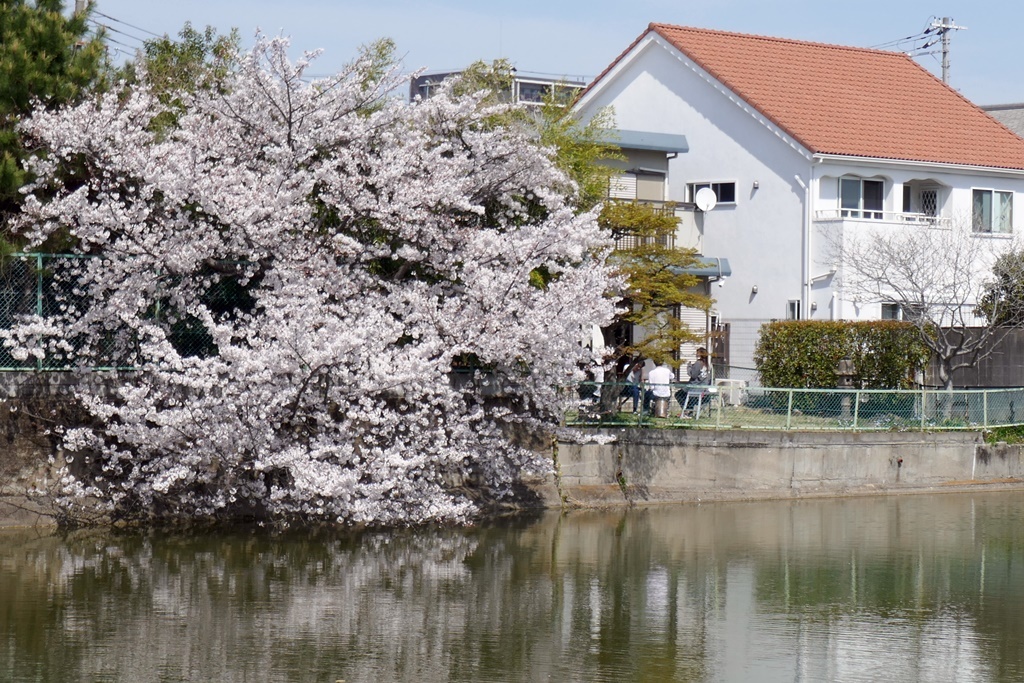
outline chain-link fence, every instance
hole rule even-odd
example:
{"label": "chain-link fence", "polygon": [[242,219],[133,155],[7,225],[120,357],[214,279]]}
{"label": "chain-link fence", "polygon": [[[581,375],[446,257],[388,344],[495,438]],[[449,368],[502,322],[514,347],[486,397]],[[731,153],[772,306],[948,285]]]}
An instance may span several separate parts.
{"label": "chain-link fence", "polygon": [[[77,315],[89,305],[88,295],[82,289],[79,275],[89,257],[51,254],[13,254],[0,260],[0,329],[10,329],[29,316]],[[0,345],[0,370],[63,370],[82,365],[95,368],[129,368],[137,366],[140,361],[137,341],[129,330],[112,328],[89,346],[84,339],[65,339],[67,346],[60,349],[52,348],[42,357],[16,358],[7,346]],[[216,354],[217,350],[206,328],[196,317],[173,309],[168,298],[154,299],[142,315],[162,326],[175,349],[184,356],[207,356]],[[214,317],[222,319],[253,308],[254,301],[232,272],[231,264],[219,264],[208,272],[197,275],[198,298]],[[175,280],[169,276],[166,283],[169,288],[175,284]]]}
{"label": "chain-link fence", "polygon": [[754,387],[761,386],[760,376],[759,371],[755,368],[750,368],[739,366],[734,366],[717,364],[713,364],[713,371],[712,376],[715,381],[730,380],[730,384]]}
{"label": "chain-link fence", "polygon": [[[672,383],[671,387],[617,383],[583,383],[565,401],[564,414],[567,425],[673,427],[717,429],[813,430],[885,430],[980,429],[1024,424],[1024,389],[958,390],[855,390],[783,389],[748,386],[743,380],[719,379],[714,387]],[[637,408],[632,410],[635,395]]]}
{"label": "chain-link fence", "polygon": [[[0,329],[9,329],[29,316],[48,316],[57,314],[80,298],[74,285],[76,280],[74,273],[78,265],[79,257],[38,254],[15,254],[3,258],[0,264]],[[59,354],[52,353],[43,358],[31,356],[23,359],[15,358],[7,346],[0,347],[0,370],[50,370],[65,369],[69,367],[69,358],[80,346],[80,341],[70,340],[72,351]]]}
{"label": "chain-link fence", "polygon": [[[566,424],[576,425],[829,430],[884,430],[971,429],[1024,424],[1024,389],[962,390],[857,390],[781,389],[761,387],[755,369],[716,365],[714,386],[671,385],[667,390],[651,386],[609,382],[580,384],[575,391],[567,392],[563,408]],[[87,257],[43,254],[16,254],[0,260],[0,329],[9,329],[27,316],[48,316],[83,310],[89,303],[77,276]],[[114,329],[86,350],[84,339],[69,339],[67,351],[48,353],[41,358],[16,359],[7,347],[0,345],[0,370],[62,370],[83,364],[97,368],[132,368],[139,363],[137,344],[128,331]],[[204,326],[195,318],[172,309],[167,300],[156,299],[144,314],[162,325],[175,348],[184,356],[209,356],[218,352]],[[254,308],[252,293],[239,284],[229,265],[198,275],[200,301],[216,317],[229,317]]]}

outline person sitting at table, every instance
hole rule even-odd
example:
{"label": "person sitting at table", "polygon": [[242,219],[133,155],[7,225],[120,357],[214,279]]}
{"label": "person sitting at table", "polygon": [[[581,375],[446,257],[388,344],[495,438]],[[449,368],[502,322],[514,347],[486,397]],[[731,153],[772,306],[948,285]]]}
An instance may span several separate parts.
{"label": "person sitting at table", "polygon": [[674,378],[673,372],[667,363],[662,362],[648,374],[648,382],[649,388],[645,391],[643,409],[646,412],[650,412],[652,404],[655,399],[663,398],[668,399],[671,395],[671,383]]}
{"label": "person sitting at table", "polygon": [[631,363],[626,366],[626,370],[624,374],[626,383],[621,392],[621,396],[632,398],[632,412],[636,413],[638,409],[638,405],[640,397],[640,386],[642,381],[642,377],[644,362],[643,358],[635,358]]}
{"label": "person sitting at table", "polygon": [[689,365],[687,383],[675,393],[676,400],[680,405],[683,413],[690,409],[690,405],[701,401],[708,392],[704,389],[697,389],[697,387],[707,387],[710,383],[711,373],[707,350],[703,347],[699,347],[696,352],[697,356],[696,360]]}

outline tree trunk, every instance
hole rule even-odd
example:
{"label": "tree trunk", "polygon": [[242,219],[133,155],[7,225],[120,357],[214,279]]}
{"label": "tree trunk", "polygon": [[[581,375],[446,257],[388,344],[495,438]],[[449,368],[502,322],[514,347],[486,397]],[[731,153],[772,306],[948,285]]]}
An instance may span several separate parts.
{"label": "tree trunk", "polygon": [[952,415],[954,400],[953,395],[952,358],[940,358],[939,369],[939,378],[947,395],[942,400],[942,418],[947,421],[952,419]]}

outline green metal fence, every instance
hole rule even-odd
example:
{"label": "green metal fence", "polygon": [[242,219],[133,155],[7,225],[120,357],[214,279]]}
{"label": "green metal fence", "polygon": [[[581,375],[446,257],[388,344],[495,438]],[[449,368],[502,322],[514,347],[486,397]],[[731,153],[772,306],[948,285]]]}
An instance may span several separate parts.
{"label": "green metal fence", "polygon": [[[80,257],[63,255],[35,254],[14,254],[4,257],[0,265],[0,329],[9,329],[26,316],[48,316],[56,313],[79,297],[75,289],[73,272]],[[32,357],[22,360],[14,358],[8,348],[0,346],[0,370],[46,370],[65,369],[69,363],[67,358],[52,354],[42,360]]]}
{"label": "green metal fence", "polygon": [[1024,388],[976,390],[841,390],[762,388],[728,383],[712,387],[698,387],[685,384],[672,384],[667,398],[659,401],[649,393],[654,388],[644,385],[635,388],[639,397],[637,412],[632,412],[634,385],[609,383],[583,383],[566,399],[564,408],[565,424],[575,426],[611,426],[680,427],[714,429],[810,430],[853,431],[886,430],[909,431],[974,429],[1024,425]]}
{"label": "green metal fence", "polygon": [[[83,310],[89,303],[87,294],[81,289],[79,273],[89,257],[75,255],[23,253],[6,256],[0,262],[0,329],[9,329],[28,315],[49,316],[76,309]],[[51,370],[65,370],[82,363],[95,369],[132,368],[139,362],[137,345],[131,335],[123,330],[113,329],[96,347],[83,354],[84,344],[82,340],[70,340],[71,351],[49,353],[43,358],[15,359],[7,347],[0,345],[0,371]],[[216,349],[206,329],[196,318],[171,309],[167,300],[156,299],[144,314],[151,320],[160,321],[174,347],[184,356],[206,356],[216,354]],[[250,295],[231,273],[223,269],[200,274],[204,286],[199,296],[200,301],[217,317],[233,316],[240,310],[251,310],[254,302]],[[168,277],[167,285],[175,284],[173,278]]]}

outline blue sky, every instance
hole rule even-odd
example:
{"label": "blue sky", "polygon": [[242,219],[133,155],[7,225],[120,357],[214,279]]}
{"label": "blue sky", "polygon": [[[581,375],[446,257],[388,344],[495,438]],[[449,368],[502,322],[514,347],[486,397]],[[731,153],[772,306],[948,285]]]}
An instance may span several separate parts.
{"label": "blue sky", "polygon": [[[290,36],[296,56],[303,50],[322,48],[325,52],[310,72],[319,75],[331,74],[355,55],[359,46],[385,36],[395,40],[406,70],[425,68],[434,71],[457,69],[477,59],[509,58],[522,71],[593,78],[653,21],[872,48],[921,33],[934,17],[947,16],[968,29],[952,32],[950,58],[951,85],[977,104],[1024,102],[1024,61],[1016,48],[1024,21],[1024,2],[981,0],[970,2],[903,0],[844,2],[797,0],[627,0],[523,0],[501,3],[466,0],[383,0],[356,2],[341,0],[94,0],[95,9],[113,19],[97,15],[96,19],[119,31],[108,34],[128,53],[151,33],[175,35],[187,20],[199,29],[210,24],[223,33],[237,27],[247,43],[258,28],[269,34]],[[918,62],[937,75],[941,74],[939,53],[919,57]],[[887,49],[911,50],[913,42]]]}

